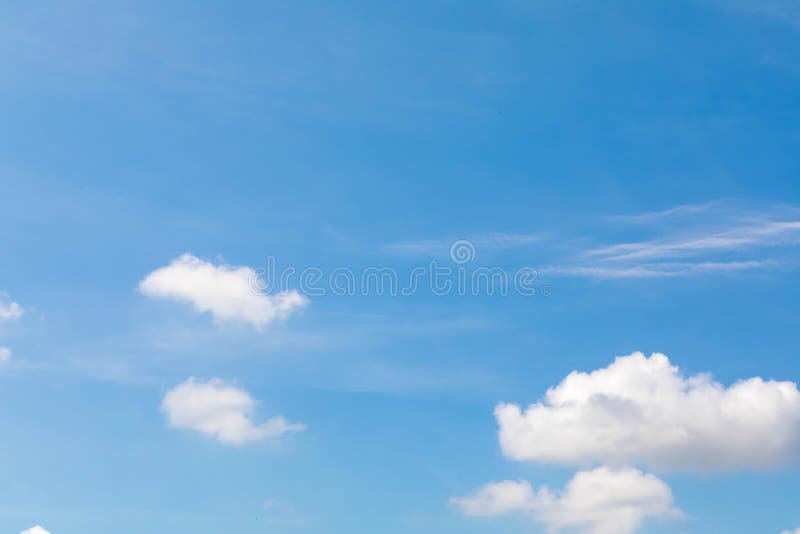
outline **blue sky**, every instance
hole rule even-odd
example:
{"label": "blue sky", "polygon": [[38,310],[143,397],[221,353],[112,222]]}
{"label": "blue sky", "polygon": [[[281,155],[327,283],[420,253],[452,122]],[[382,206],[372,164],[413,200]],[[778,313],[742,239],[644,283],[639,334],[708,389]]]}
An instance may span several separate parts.
{"label": "blue sky", "polygon": [[[0,379],[0,530],[13,533],[268,532],[547,532],[792,532],[800,526],[797,492],[800,458],[800,366],[797,362],[800,228],[800,8],[793,0],[705,0],[658,2],[510,2],[433,2],[423,5],[364,2],[4,2],[0,13]],[[339,267],[359,275],[372,267],[388,268],[403,280],[417,267],[494,268],[510,277],[524,268],[535,272],[534,294],[435,294],[424,284],[411,294],[310,295],[295,277],[286,293],[257,294],[247,282],[273,258],[278,270],[315,268],[327,276]],[[455,263],[450,246],[458,240],[471,246],[467,264]],[[519,418],[495,416],[497,406],[519,407]],[[580,483],[599,488],[588,501]]]}

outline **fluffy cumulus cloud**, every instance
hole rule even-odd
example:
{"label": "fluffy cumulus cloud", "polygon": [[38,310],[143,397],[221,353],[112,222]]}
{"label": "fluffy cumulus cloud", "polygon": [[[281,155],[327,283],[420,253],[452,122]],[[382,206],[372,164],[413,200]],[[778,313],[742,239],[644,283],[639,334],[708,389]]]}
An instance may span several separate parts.
{"label": "fluffy cumulus cloud", "polygon": [[9,300],[4,294],[0,293],[0,321],[10,321],[18,319],[23,315],[23,308],[17,303]]}
{"label": "fluffy cumulus cloud", "polygon": [[257,273],[248,266],[234,267],[226,265],[216,265],[189,254],[184,254],[169,264],[150,273],[139,284],[139,291],[147,296],[157,298],[167,298],[192,304],[197,312],[210,312],[217,322],[243,322],[248,323],[259,329],[277,319],[284,318],[308,303],[308,299],[294,291],[272,295],[263,295],[254,290],[253,281],[257,280]]}
{"label": "fluffy cumulus cloud", "polygon": [[500,404],[495,409],[501,447],[507,457],[517,460],[580,466],[595,463],[618,465],[644,464],[654,469],[703,472],[777,467],[795,462],[800,455],[800,394],[795,383],[750,378],[726,387],[706,375],[685,376],[661,353],[647,358],[641,352],[617,358],[610,366],[589,373],[573,372],[558,385],[548,390],[543,400],[524,409],[514,404]]}
{"label": "fluffy cumulus cloud", "polygon": [[527,481],[506,481],[488,484],[468,496],[452,499],[451,503],[467,516],[488,517],[511,513],[521,513],[555,531],[567,528],[588,534],[627,534],[635,532],[647,518],[680,518],[683,514],[673,506],[672,492],[665,483],[653,475],[630,468],[617,470],[606,467],[599,467],[593,470],[578,472],[567,484],[563,491],[554,491],[545,486],[535,491]]}
{"label": "fluffy cumulus cloud", "polygon": [[245,443],[278,438],[288,433],[304,430],[304,425],[288,422],[281,416],[273,417],[261,424],[255,424],[252,418],[256,403],[248,392],[227,384],[217,378],[204,382],[190,378],[166,393],[162,402],[162,408],[170,425],[176,428],[198,431],[226,445],[241,445]]}
{"label": "fluffy cumulus cloud", "polygon": [[23,531],[19,534],[49,534],[51,533],[42,527],[37,525],[29,529]]}

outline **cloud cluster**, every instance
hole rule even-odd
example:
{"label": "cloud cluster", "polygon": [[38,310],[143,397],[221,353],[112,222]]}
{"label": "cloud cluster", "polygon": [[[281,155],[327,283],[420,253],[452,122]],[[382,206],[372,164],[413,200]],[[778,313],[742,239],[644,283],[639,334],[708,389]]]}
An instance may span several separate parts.
{"label": "cloud cluster", "polygon": [[750,378],[726,387],[714,381],[707,375],[683,376],[664,354],[654,354],[647,359],[641,352],[618,358],[610,366],[589,373],[573,372],[557,386],[548,390],[543,401],[530,405],[524,410],[514,404],[499,404],[495,410],[501,447],[506,456],[515,460],[581,466],[594,463],[646,465],[657,470],[677,470],[698,472],[769,468],[788,464],[800,460],[800,393],[794,383]]}
{"label": "cloud cluster", "polygon": [[555,530],[566,528],[576,528],[590,534],[631,534],[648,518],[679,518],[683,514],[673,506],[673,498],[670,488],[658,478],[635,469],[613,469],[606,467],[599,467],[592,470],[578,472],[566,485],[564,491],[554,491],[545,486],[535,491],[527,481],[505,481],[487,484],[469,496],[451,499],[451,503],[467,516],[489,517],[516,512],[521,513]]}
{"label": "cloud cluster", "polygon": [[672,492],[664,482],[631,466],[644,465],[655,471],[676,471],[702,473],[775,468],[800,461],[800,393],[795,383],[752,377],[725,387],[707,374],[685,375],[662,354],[645,355],[637,352],[616,358],[609,366],[589,372],[572,372],[560,383],[548,389],[543,399],[523,409],[517,404],[500,403],[495,409],[499,440],[504,455],[510,459],[576,467],[601,466],[578,472],[561,493],[545,487],[536,490],[526,481],[506,481],[488,484],[468,496],[450,500],[464,515],[489,517],[517,511],[555,531],[566,528],[589,534],[632,533],[648,518],[675,518],[683,515],[673,507]]}
{"label": "cloud cluster", "polygon": [[244,322],[260,329],[275,320],[285,318],[308,303],[308,299],[294,291],[271,295],[261,295],[252,290],[252,282],[258,278],[256,272],[248,266],[235,267],[226,265],[216,265],[189,254],[184,254],[169,264],[150,273],[139,283],[139,291],[144,295],[155,298],[166,298],[192,304],[197,312],[210,312],[217,322]]}
{"label": "cloud cluster", "polygon": [[23,531],[19,534],[50,534],[50,532],[38,525]]}
{"label": "cloud cluster", "polygon": [[220,379],[214,379],[204,382],[190,378],[166,393],[162,401],[162,408],[170,425],[176,428],[198,431],[226,445],[242,445],[246,443],[278,438],[286,434],[304,430],[304,424],[290,423],[280,416],[273,417],[261,424],[255,424],[252,419],[256,403],[247,391],[228,385]]}

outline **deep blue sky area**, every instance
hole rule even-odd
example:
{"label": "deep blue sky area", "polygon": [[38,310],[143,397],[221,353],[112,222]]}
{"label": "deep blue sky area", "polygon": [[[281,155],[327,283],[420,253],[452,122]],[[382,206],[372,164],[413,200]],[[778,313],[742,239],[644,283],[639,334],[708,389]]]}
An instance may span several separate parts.
{"label": "deep blue sky area", "polygon": [[[0,10],[0,532],[33,534],[132,533],[512,533],[793,533],[799,526],[800,406],[798,348],[800,322],[800,5],[794,0],[402,2],[10,1]],[[285,294],[258,295],[246,287],[247,272],[267,266],[271,257],[278,271],[320,269],[324,287],[332,270],[388,269],[402,280],[433,262],[468,274],[483,266],[512,277],[522,268],[534,272],[533,293],[433,293],[426,277],[411,295],[309,293],[295,274]],[[577,401],[581,433],[604,421],[603,439],[624,427],[628,452],[615,445],[583,456],[571,449],[596,440],[541,423],[519,459],[503,441],[497,403],[571,411],[545,397],[573,371],[616,370],[616,356],[663,353],[674,367],[675,389],[642,386],[668,379],[652,370],[631,380],[588,378]],[[612,490],[597,485],[601,503],[585,504],[574,481],[605,469],[637,473],[622,510]],[[530,483],[535,493],[501,510],[480,491],[502,481]],[[737,382],[763,378],[763,388],[737,397]],[[469,247],[466,264],[453,258],[454,241]],[[562,439],[560,461],[540,451]]]}

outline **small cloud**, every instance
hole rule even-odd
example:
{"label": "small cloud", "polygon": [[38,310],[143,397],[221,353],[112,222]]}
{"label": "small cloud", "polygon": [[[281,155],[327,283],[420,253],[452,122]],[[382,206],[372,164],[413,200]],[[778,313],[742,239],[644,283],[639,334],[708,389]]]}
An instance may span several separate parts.
{"label": "small cloud", "polygon": [[175,428],[194,430],[213,438],[225,445],[242,445],[246,443],[276,439],[286,434],[305,430],[304,424],[289,423],[281,416],[272,417],[262,424],[254,424],[252,417],[256,402],[247,391],[228,385],[220,379],[214,379],[204,382],[190,378],[165,393],[162,403],[162,410],[166,414],[169,424]]}
{"label": "small cloud", "polygon": [[42,527],[37,525],[29,529],[23,531],[19,534],[49,534],[51,533]]}
{"label": "small cloud", "polygon": [[259,329],[276,320],[287,317],[308,303],[308,299],[295,291],[286,292],[275,295],[262,295],[255,290],[253,283],[258,280],[258,275],[254,270],[247,266],[236,267],[223,264],[215,265],[189,254],[184,254],[169,264],[150,273],[139,283],[139,291],[146,296],[154,298],[166,298],[189,303],[199,312],[210,312],[217,322],[241,322],[248,323]]}
{"label": "small cloud", "polygon": [[11,360],[12,352],[8,347],[4,347],[0,346],[0,365],[8,362]]}
{"label": "small cloud", "polygon": [[24,311],[22,307],[17,303],[9,300],[4,294],[0,293],[0,321],[10,321],[19,319],[23,315]]}
{"label": "small cloud", "polygon": [[451,503],[465,515],[475,517],[492,517],[512,513],[519,513],[547,526],[552,531],[569,528],[588,534],[631,534],[640,528],[647,518],[661,518],[674,519],[683,517],[683,512],[673,507],[673,497],[669,486],[657,477],[632,468],[616,469],[602,466],[589,471],[580,471],[569,481],[563,491],[554,491],[545,486],[535,491],[527,480],[505,481],[487,484],[469,496],[451,499]]}
{"label": "small cloud", "polygon": [[536,494],[528,481],[520,480],[515,481],[507,480],[487,484],[465,497],[456,497],[451,499],[450,503],[461,511],[465,515],[473,517],[492,517],[518,511],[528,511],[535,507],[536,499]]}

